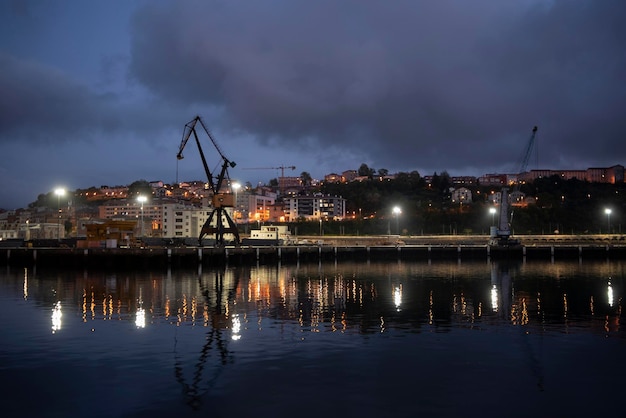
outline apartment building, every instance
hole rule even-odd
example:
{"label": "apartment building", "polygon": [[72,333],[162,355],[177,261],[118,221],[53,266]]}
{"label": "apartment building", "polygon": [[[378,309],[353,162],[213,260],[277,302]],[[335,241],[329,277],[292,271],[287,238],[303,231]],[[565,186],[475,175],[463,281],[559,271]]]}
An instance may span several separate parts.
{"label": "apartment building", "polygon": [[277,194],[268,188],[258,188],[255,193],[245,193],[237,196],[237,210],[242,215],[236,214],[237,218],[242,222],[268,221],[270,219],[277,200]]}
{"label": "apartment building", "polygon": [[467,204],[472,203],[472,191],[465,187],[461,187],[452,191],[451,195],[451,199],[452,203]]}
{"label": "apartment building", "polygon": [[[198,237],[202,228],[212,212],[213,208],[207,204],[199,205],[165,199],[155,199],[150,202],[144,203],[143,211],[144,227],[143,235],[148,236],[168,238],[175,238]],[[125,200],[111,201],[99,207],[99,218],[104,219],[136,219],[138,228],[141,228],[142,211],[140,202]],[[233,209],[228,207],[229,216],[233,219]],[[212,224],[217,224],[217,219],[214,217]]]}
{"label": "apartment building", "polygon": [[597,183],[607,183],[611,184],[622,183],[624,182],[624,166],[620,165],[616,165],[611,167],[592,167],[585,170],[550,170],[546,169],[540,170],[532,170],[520,174],[519,177],[520,181],[525,181],[529,182],[541,178],[551,177],[556,175],[565,180],[574,179]]}
{"label": "apartment building", "polygon": [[485,174],[479,177],[478,182],[481,186],[502,186],[508,184],[508,178],[506,174],[500,174],[493,173],[489,174]]}
{"label": "apartment building", "polygon": [[332,196],[317,195],[293,196],[285,199],[284,213],[285,221],[294,221],[298,219],[314,220],[315,219],[345,219],[346,198]]}
{"label": "apartment building", "polygon": [[162,206],[169,201],[162,199],[152,199],[146,202],[142,203],[134,199],[117,199],[108,201],[98,207],[98,215],[100,219],[126,218],[125,219],[131,218],[139,220],[143,217],[145,222],[150,222],[151,226],[149,229],[152,231],[161,231],[163,227],[163,213]]}
{"label": "apartment building", "polygon": [[[162,237],[167,238],[198,237],[202,228],[212,212],[212,208],[208,207],[200,207],[192,205],[180,203],[167,203],[162,205]],[[212,220],[215,224],[216,219]]]}

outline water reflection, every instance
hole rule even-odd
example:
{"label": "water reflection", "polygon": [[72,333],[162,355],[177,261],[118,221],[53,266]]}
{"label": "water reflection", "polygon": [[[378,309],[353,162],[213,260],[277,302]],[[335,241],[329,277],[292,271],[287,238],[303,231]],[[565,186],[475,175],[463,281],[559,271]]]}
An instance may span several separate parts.
{"label": "water reflection", "polygon": [[61,302],[57,301],[52,310],[52,317],[51,315],[52,323],[52,332],[53,334],[57,332],[57,331],[61,329],[62,321],[62,315]]}
{"label": "water reflection", "polygon": [[24,273],[23,282],[23,299],[26,300],[28,299],[28,270],[29,269],[25,268],[23,269]]}
{"label": "water reflection", "polygon": [[[599,316],[614,319],[613,324],[618,324],[622,301],[623,277],[603,274],[607,264],[596,265],[593,272],[581,273],[577,267],[565,263],[541,265],[493,262],[488,264],[444,264],[437,266],[416,263],[318,266],[230,267],[218,272],[187,271],[110,274],[99,272],[64,273],[56,277],[41,273],[35,276],[24,270],[22,288],[23,298],[47,301],[53,306],[53,332],[61,328],[61,305],[74,306],[80,311],[82,322],[132,319],[138,329],[162,322],[178,326],[187,323],[231,331],[231,339],[243,339],[253,318],[257,331],[263,331],[268,320],[294,321],[301,330],[309,332],[338,331],[370,332],[385,326],[408,326],[417,329],[427,326],[450,326],[454,323],[474,324],[499,319],[507,321],[512,325],[537,325],[545,322],[566,324],[568,320],[590,321]],[[603,296],[598,290],[603,282]]]}
{"label": "water reflection", "polygon": [[[519,358],[532,376],[532,385],[543,391],[552,365],[543,349],[544,338],[565,335],[625,338],[620,324],[624,286],[623,264],[614,261],[603,263],[444,262],[344,263],[262,266],[233,266],[217,269],[177,269],[165,271],[39,271],[25,270],[0,272],[1,302],[16,314],[7,316],[16,324],[2,324],[3,330],[14,326],[41,340],[39,333],[49,337],[51,320],[55,340],[65,339],[64,350],[76,350],[76,358],[98,363],[105,353],[130,351],[128,363],[140,363],[152,355],[159,358],[171,384],[176,386],[176,396],[193,409],[207,408],[208,399],[229,371],[244,363],[240,371],[260,358],[280,369],[283,357],[298,355],[291,365],[296,368],[303,357],[312,357],[308,367],[329,375],[343,369],[340,361],[326,365],[327,356],[337,352],[359,355],[367,341],[382,345],[399,335],[405,339],[432,336],[435,340],[413,340],[404,357],[402,350],[383,352],[375,361],[388,364],[395,355],[414,363],[414,349],[441,360],[442,374],[454,372],[443,353],[473,345],[468,334],[484,338],[485,334],[511,338],[492,347],[481,340],[480,350],[501,358],[503,366]],[[351,371],[353,380],[347,383],[358,386],[369,377]],[[441,352],[441,340],[447,336],[457,338]],[[32,316],[40,317],[46,326],[33,326]],[[25,306],[33,309],[28,318],[23,314]],[[353,362],[363,365],[370,360],[361,358]],[[127,342],[131,335],[136,347]],[[43,345],[44,350],[60,348]]]}
{"label": "water reflection", "polygon": [[[194,409],[198,409],[201,405],[203,396],[209,391],[215,382],[222,368],[229,361],[228,340],[221,334],[225,330],[231,328],[230,312],[229,305],[232,300],[232,291],[238,287],[237,275],[235,275],[235,282],[225,284],[225,274],[223,270],[215,271],[213,276],[209,275],[203,276],[199,269],[197,282],[200,293],[202,297],[200,301],[201,305],[199,310],[197,295],[192,295],[190,301],[185,293],[182,299],[182,303],[176,316],[176,326],[179,327],[186,322],[190,322],[195,326],[197,320],[205,330],[204,344],[200,347],[190,376],[186,378],[185,367],[185,359],[190,360],[193,356],[179,354],[178,336],[175,340],[174,349],[175,356],[174,367],[176,380],[182,387],[186,403]],[[215,350],[217,351],[218,363],[218,368],[212,368],[212,375],[205,377],[205,366]],[[168,310],[171,305],[168,301]]]}

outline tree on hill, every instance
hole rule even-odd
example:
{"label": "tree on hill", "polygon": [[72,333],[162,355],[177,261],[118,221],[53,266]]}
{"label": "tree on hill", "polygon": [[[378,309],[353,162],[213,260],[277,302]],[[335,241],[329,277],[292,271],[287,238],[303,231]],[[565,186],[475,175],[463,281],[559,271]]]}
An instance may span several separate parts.
{"label": "tree on hill", "polygon": [[358,175],[361,176],[366,176],[372,179],[375,173],[375,171],[373,168],[369,168],[367,164],[363,163],[362,163],[358,170]]}
{"label": "tree on hill", "polygon": [[140,195],[148,196],[152,196],[152,188],[148,181],[142,179],[134,182],[129,185],[128,190],[128,198],[134,198]]}
{"label": "tree on hill", "polygon": [[303,171],[300,175],[300,180],[301,180],[304,187],[306,188],[306,187],[311,185],[312,178],[309,172]]}
{"label": "tree on hill", "polygon": [[28,207],[31,208],[41,207],[45,207],[49,206],[49,204],[48,200],[50,196],[50,193],[46,194],[42,193],[38,195],[37,200],[28,204]]}

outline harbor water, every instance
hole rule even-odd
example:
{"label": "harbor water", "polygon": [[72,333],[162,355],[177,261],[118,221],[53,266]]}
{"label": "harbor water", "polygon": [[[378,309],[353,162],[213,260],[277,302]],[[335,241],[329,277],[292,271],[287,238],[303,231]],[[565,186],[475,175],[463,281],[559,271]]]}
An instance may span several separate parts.
{"label": "harbor water", "polygon": [[625,280],[624,261],[491,261],[469,262],[443,261],[330,262],[161,269],[67,269],[5,266],[0,272],[0,408],[2,417],[323,417],[457,417],[461,416],[554,417],[626,416],[621,396],[626,386],[626,332],[621,324]]}

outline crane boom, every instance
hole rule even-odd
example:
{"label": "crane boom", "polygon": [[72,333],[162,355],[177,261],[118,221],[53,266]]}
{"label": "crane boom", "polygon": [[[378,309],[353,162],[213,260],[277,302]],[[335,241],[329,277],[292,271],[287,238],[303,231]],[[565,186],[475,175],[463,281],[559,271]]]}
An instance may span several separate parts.
{"label": "crane boom", "polygon": [[272,170],[277,169],[281,170],[281,177],[284,177],[284,170],[287,169],[295,170],[297,166],[279,166],[277,167],[263,167],[249,168],[245,168],[243,169],[250,170]]}
{"label": "crane boom", "polygon": [[534,145],[537,131],[538,130],[537,126],[534,126],[533,130],[532,128],[532,133],[524,153],[523,157],[522,162],[519,169],[518,174],[520,174],[526,171],[530,158],[531,153]]}
{"label": "crane boom", "polygon": [[198,115],[195,119],[191,121],[186,124],[183,133],[183,138],[181,142],[177,156],[178,161],[184,159],[183,151],[191,135],[193,134],[203,165],[205,172],[207,176],[207,181],[210,186],[214,194],[216,191],[214,187],[213,176],[209,168],[203,151],[195,128],[196,122],[201,121]]}

